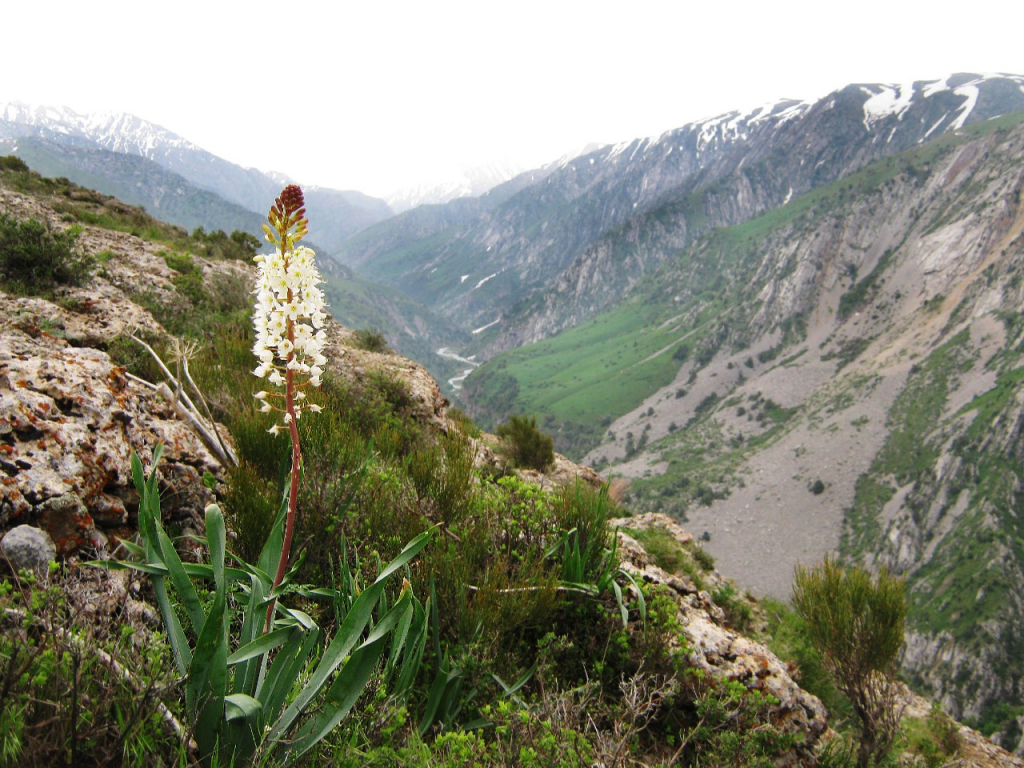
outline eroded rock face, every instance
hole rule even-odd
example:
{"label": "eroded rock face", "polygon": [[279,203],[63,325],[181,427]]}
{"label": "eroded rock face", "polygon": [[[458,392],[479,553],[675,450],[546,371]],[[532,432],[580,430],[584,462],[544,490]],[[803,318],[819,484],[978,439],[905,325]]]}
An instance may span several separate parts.
{"label": "eroded rock face", "polygon": [[[95,526],[112,529],[125,524],[139,502],[130,477],[130,454],[134,450],[148,462],[157,443],[165,444],[165,461],[161,466],[165,512],[170,518],[196,516],[214,498],[201,482],[204,471],[218,473],[220,467],[194,434],[157,394],[131,381],[106,353],[95,348],[70,346],[67,341],[41,331],[35,336],[13,325],[10,314],[0,321],[0,467],[3,471],[0,501],[0,525],[29,522],[47,529],[61,556],[96,543]],[[37,317],[61,308],[36,299]]]}

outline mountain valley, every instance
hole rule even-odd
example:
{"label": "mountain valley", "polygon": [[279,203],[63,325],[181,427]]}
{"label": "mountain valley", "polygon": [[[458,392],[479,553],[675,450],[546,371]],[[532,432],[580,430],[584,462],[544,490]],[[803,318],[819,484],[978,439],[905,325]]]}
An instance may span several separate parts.
{"label": "mountain valley", "polygon": [[[760,596],[789,599],[794,568],[837,551],[847,562],[886,568],[905,577],[911,606],[902,672],[910,685],[1019,755],[1024,755],[1024,164],[1024,76],[962,74],[904,85],[856,84],[811,103],[786,100],[693,123],[652,137],[604,147],[514,176],[480,194],[415,206],[413,197],[393,204],[349,191],[309,190],[316,245],[335,259],[325,290],[337,318],[352,328],[382,328],[392,346],[424,364],[440,383],[474,366],[460,388],[443,387],[444,394],[487,430],[517,413],[533,414],[561,452],[615,480],[632,508],[679,519],[736,584]],[[229,164],[166,132],[145,139],[145,126],[130,122],[58,129],[68,115],[29,116],[0,111],[0,154],[16,153],[37,171],[96,186],[182,226],[252,232],[282,179]]]}

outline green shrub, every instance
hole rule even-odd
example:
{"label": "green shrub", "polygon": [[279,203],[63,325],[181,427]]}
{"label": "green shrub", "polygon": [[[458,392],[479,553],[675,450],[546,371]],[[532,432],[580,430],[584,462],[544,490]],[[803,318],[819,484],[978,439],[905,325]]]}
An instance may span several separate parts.
{"label": "green shrub", "polygon": [[715,566],[714,557],[699,545],[694,544],[691,551],[694,559],[706,573],[714,570]]}
{"label": "green shrub", "polygon": [[0,213],[0,275],[7,286],[16,292],[31,295],[48,295],[58,285],[80,285],[87,280],[93,268],[94,260],[82,251],[78,243],[79,229],[74,227],[63,231],[55,230],[48,222],[42,223],[35,219],[19,220],[5,213]]}
{"label": "green shrub", "polygon": [[497,428],[496,434],[503,439],[502,452],[515,467],[535,469],[544,472],[554,461],[553,439],[538,429],[535,416],[512,415],[507,422]]}
{"label": "green shrub", "polygon": [[899,690],[895,678],[897,658],[904,641],[904,629],[907,607],[903,581],[882,569],[876,578],[860,567],[845,568],[827,557],[823,563],[810,569],[797,567],[792,605],[807,624],[809,639],[821,654],[824,667],[832,677],[836,685],[850,700],[860,724],[860,742],[857,761],[859,768],[863,768],[883,760],[896,736],[902,712]]}
{"label": "green shrub", "polygon": [[447,415],[465,435],[478,439],[481,435],[481,431],[472,420],[461,408],[455,407],[450,407],[447,411]]}
{"label": "green shrub", "polygon": [[29,172],[29,168],[25,162],[17,156],[9,155],[7,156],[0,156],[0,171],[6,171],[21,172],[25,173]]}
{"label": "green shrub", "polygon": [[355,331],[354,345],[360,349],[372,352],[383,353],[388,353],[392,351],[387,342],[387,339],[381,331],[375,328],[364,328]]}

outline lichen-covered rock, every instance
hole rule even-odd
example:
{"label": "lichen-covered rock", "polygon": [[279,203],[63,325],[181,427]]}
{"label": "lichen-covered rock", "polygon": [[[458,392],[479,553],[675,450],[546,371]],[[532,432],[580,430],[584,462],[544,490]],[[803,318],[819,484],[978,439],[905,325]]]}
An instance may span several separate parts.
{"label": "lichen-covered rock", "polygon": [[37,506],[35,512],[42,527],[46,530],[56,546],[58,554],[63,556],[74,552],[83,547],[94,543],[96,534],[94,522],[85,505],[75,492],[49,498]]}
{"label": "lichen-covered rock", "polygon": [[[130,380],[103,350],[70,346],[66,340],[44,333],[31,335],[7,318],[0,319],[0,465],[4,474],[0,494],[0,525],[34,520],[51,532],[61,556],[94,542],[93,525],[116,526],[125,523],[138,501],[130,476],[130,455],[133,450],[148,461],[156,444],[165,444],[165,462],[161,465],[166,514],[170,517],[198,516],[213,497],[201,481],[204,472],[220,473],[220,466],[191,429],[175,415],[169,404],[153,391]],[[36,312],[46,310],[49,303],[38,299],[31,305]]]}
{"label": "lichen-covered rock", "polygon": [[44,530],[24,524],[16,527],[5,534],[0,541],[0,553],[8,561],[15,572],[20,569],[33,570],[39,572],[45,572],[50,562],[56,559],[57,552],[54,543]]}

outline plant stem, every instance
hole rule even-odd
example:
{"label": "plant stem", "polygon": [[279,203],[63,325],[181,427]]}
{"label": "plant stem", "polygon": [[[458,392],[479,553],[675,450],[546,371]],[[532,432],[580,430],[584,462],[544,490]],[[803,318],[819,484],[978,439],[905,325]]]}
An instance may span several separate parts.
{"label": "plant stem", "polygon": [[[301,474],[301,449],[297,424],[298,415],[295,408],[295,370],[288,368],[285,375],[286,388],[285,395],[285,410],[288,415],[288,424],[292,450],[292,462],[288,506],[285,523],[285,533],[279,562],[272,589],[276,589],[282,582],[288,565],[294,532],[299,485]],[[271,600],[268,606],[264,632],[270,632],[276,600]],[[287,339],[294,345],[294,321],[289,319],[287,325]],[[294,348],[288,355],[289,364],[294,358]],[[292,300],[292,293],[289,289],[288,302]]]}

